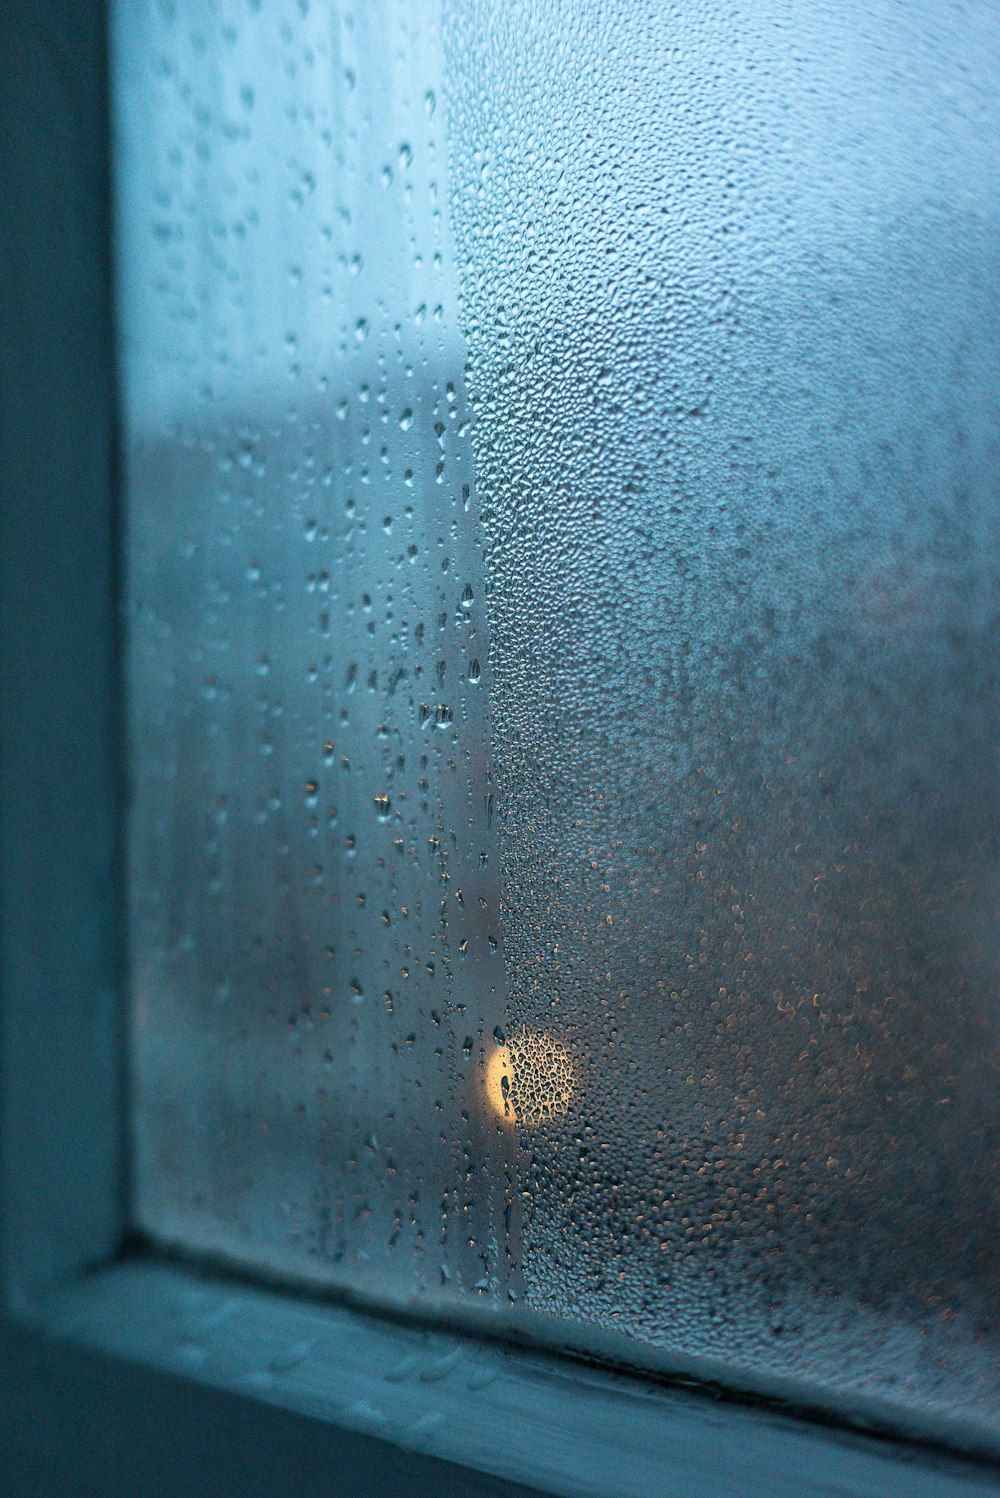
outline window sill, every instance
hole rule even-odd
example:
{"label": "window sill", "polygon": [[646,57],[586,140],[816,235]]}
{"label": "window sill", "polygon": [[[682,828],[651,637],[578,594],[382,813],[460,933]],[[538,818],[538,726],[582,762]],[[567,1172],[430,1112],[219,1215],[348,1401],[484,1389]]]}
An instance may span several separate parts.
{"label": "window sill", "polygon": [[[962,1498],[1000,1492],[1000,1479],[982,1467],[936,1457],[925,1449],[836,1430],[765,1409],[724,1402],[490,1341],[407,1325],[339,1305],[312,1302],[150,1259],[133,1259],[92,1273],[47,1296],[6,1335],[13,1348],[4,1417],[3,1454],[7,1472],[25,1472],[57,1428],[73,1432],[72,1469],[82,1470],[80,1441],[93,1444],[103,1492],[262,1492],[339,1492],[338,1477],[355,1493],[385,1493],[402,1481],[421,1494],[538,1492],[596,1498],[673,1494],[689,1498],[735,1498],[750,1491],[759,1497]],[[186,1476],[181,1489],[169,1482],[173,1462]],[[26,1482],[18,1491],[57,1491]],[[146,1404],[153,1413],[147,1430],[141,1418]],[[65,1398],[85,1408],[57,1409]]]}

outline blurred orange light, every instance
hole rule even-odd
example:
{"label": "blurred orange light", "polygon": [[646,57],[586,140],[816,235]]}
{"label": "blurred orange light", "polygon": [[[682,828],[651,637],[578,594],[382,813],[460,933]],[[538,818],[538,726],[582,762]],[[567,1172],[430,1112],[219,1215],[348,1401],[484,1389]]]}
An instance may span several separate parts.
{"label": "blurred orange light", "polygon": [[542,1033],[520,1028],[509,1035],[507,1043],[497,1047],[488,1058],[484,1079],[485,1098],[491,1110],[503,1123],[512,1126],[515,1122],[526,1128],[537,1127],[567,1113],[575,1084],[575,1069],[570,1052],[562,1042]]}

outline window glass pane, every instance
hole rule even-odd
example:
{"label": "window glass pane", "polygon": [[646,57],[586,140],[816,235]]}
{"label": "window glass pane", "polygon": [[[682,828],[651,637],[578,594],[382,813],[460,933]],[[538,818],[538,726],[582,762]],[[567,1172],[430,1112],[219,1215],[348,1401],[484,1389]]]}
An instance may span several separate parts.
{"label": "window glass pane", "polygon": [[134,1077],[137,1213],[156,1236],[288,1271],[317,1273],[400,1296],[454,1285],[496,1296],[507,1276],[503,1226],[509,1141],[483,1104],[482,1069],[503,1019],[495,807],[487,716],[488,647],[455,266],[448,231],[439,28],[419,7],[161,6],[124,4],[118,18],[122,304],[127,441],[131,749],[134,787],[131,846]]}
{"label": "window glass pane", "polygon": [[993,1430],[1000,1421],[998,1094],[1000,1090],[1000,443],[997,9],[982,3],[572,4],[552,0],[176,5],[120,0],[116,24],[121,308],[128,500],[134,1125],[137,1217],[155,1238],[391,1300],[482,1309],[639,1362],[881,1399]]}

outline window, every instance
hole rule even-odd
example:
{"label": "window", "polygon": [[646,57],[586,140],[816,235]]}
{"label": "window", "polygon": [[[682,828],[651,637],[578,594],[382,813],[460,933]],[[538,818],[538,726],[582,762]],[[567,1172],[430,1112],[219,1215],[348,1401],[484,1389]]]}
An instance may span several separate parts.
{"label": "window", "polygon": [[[997,1452],[997,815],[998,421],[995,205],[997,19],[989,6],[871,5],[800,15],[783,6],[426,3],[118,3],[110,15],[121,516],[110,503],[108,309],[80,280],[107,285],[100,149],[66,172],[64,213],[87,250],[68,271],[54,239],[37,284],[78,287],[68,322],[39,295],[21,411],[46,410],[45,337],[72,371],[40,426],[79,475],[60,511],[68,544],[83,535],[65,598],[48,603],[24,509],[51,471],[24,457],[9,506],[19,600],[5,618],[6,851],[5,1064],[8,1365],[49,1369],[12,1382],[5,1449],[24,1492],[85,1491],[98,1457],[67,1448],[32,1487],[46,1397],[64,1387],[119,1454],[114,1491],[154,1490],[151,1430],[190,1428],[217,1450],[197,1480],[313,1483],[409,1481],[416,1491],[616,1491],[659,1492],[662,1478],[704,1490],[804,1491],[820,1469],[849,1492],[976,1492]],[[58,805],[83,804],[58,884],[59,821],[29,850],[44,798],[31,762],[52,710],[30,685],[62,656],[62,722],[91,732]],[[97,10],[89,20],[7,24],[23,55],[52,80],[102,52]],[[777,1404],[925,1443],[904,1452],[763,1412]],[[104,127],[100,69],[83,92],[54,82],[55,109]],[[122,722],[113,719],[115,648],[108,578],[121,544]],[[544,1358],[557,1351],[641,1374],[643,1383]],[[39,231],[24,208],[11,260],[18,274]],[[678,1381],[758,1402],[707,1408]],[[125,867],[115,872],[109,829],[124,800]],[[42,1037],[45,986],[59,993],[59,1037]],[[119,1387],[123,1358],[150,1379],[148,1396]],[[95,1168],[81,1171],[77,1144],[95,1120]],[[170,1481],[182,1486],[199,1459],[184,1443]],[[506,1450],[512,1420],[531,1450]],[[114,1183],[124,1137],[128,1190]]]}

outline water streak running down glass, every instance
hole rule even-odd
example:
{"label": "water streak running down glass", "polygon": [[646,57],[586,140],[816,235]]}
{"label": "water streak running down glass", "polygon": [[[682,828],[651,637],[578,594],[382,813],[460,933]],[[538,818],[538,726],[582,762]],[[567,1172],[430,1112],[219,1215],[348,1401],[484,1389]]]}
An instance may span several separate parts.
{"label": "water streak running down glass", "polygon": [[285,5],[118,0],[115,28],[120,298],[128,508],[134,1152],[137,1219],[153,1239],[391,1302],[482,1313],[647,1365],[724,1370],[730,1381],[862,1397],[969,1422],[1000,1440],[1000,365],[999,14],[984,3],[573,5],[544,0]]}

